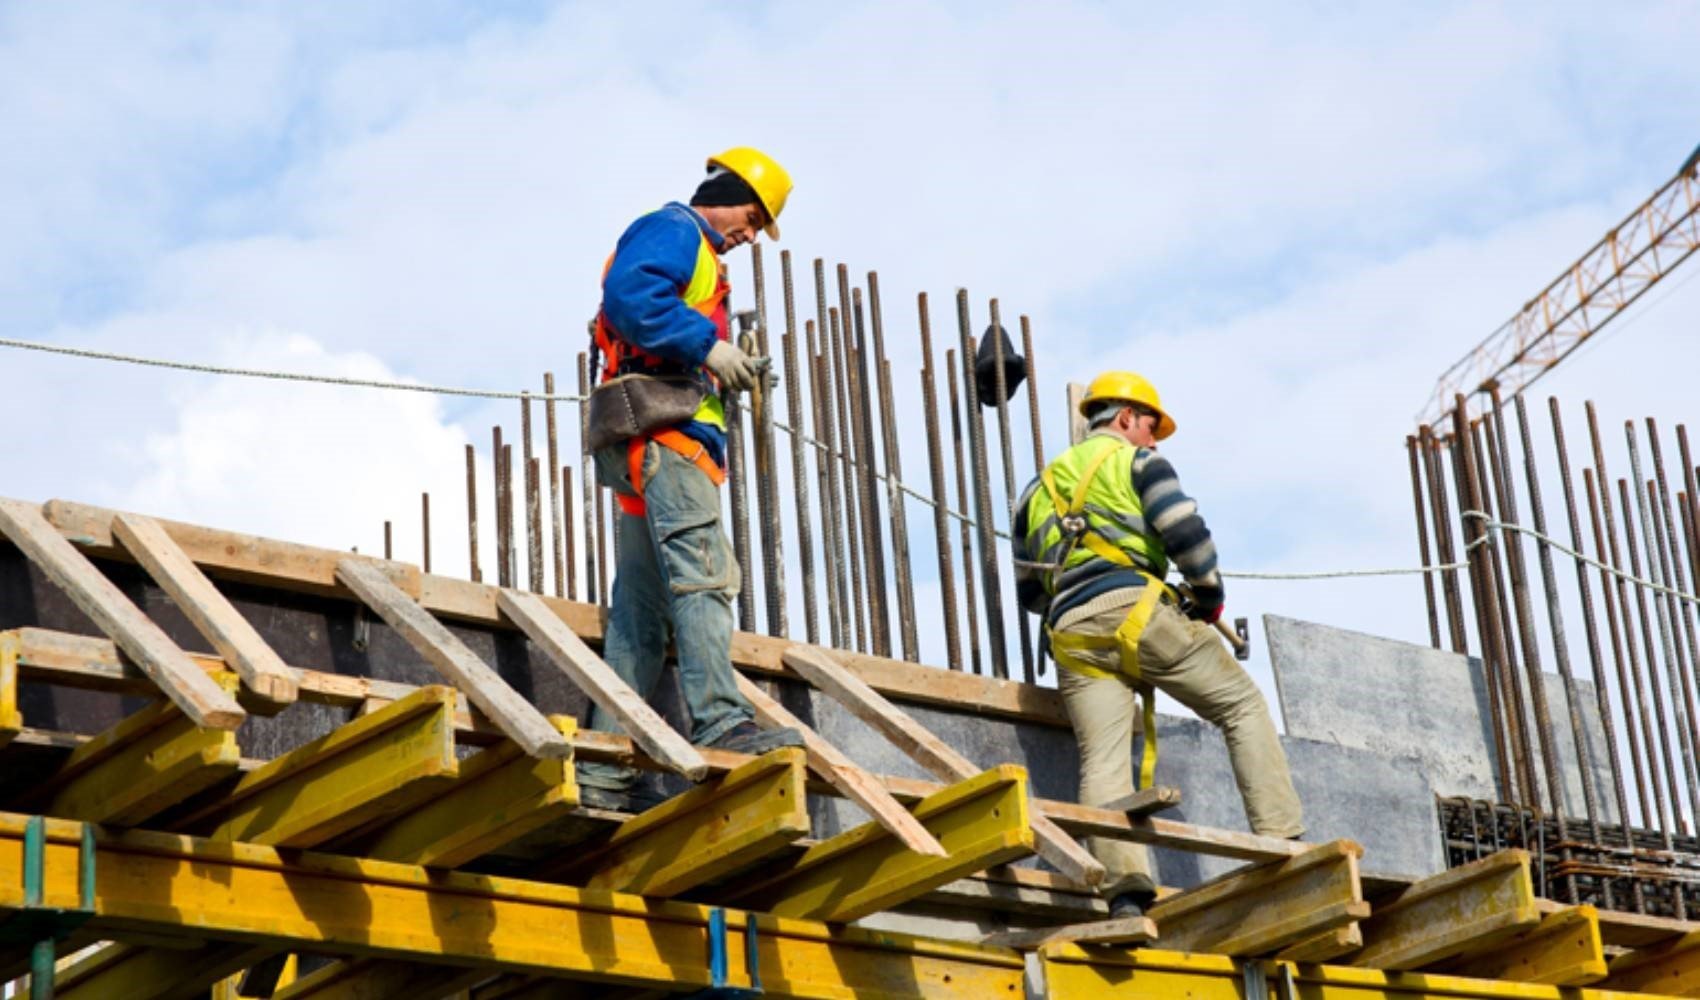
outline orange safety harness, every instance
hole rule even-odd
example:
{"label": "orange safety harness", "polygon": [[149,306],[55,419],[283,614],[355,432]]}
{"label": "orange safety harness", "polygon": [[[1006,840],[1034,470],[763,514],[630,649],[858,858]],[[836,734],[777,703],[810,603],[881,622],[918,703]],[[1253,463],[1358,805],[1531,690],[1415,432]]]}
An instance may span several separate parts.
{"label": "orange safety harness", "polygon": [[631,483],[636,495],[615,494],[622,512],[632,516],[645,516],[646,507],[643,497],[644,481],[642,471],[646,445],[650,440],[681,455],[706,474],[717,488],[724,482],[725,473],[709,454],[705,445],[674,428],[666,428],[646,435],[631,438],[628,445],[628,470]]}

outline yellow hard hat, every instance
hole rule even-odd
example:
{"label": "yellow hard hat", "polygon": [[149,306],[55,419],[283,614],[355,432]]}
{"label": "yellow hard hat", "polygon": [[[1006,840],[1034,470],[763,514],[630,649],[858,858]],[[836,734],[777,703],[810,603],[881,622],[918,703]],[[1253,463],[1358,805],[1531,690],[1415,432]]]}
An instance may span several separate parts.
{"label": "yellow hard hat", "polygon": [[735,147],[707,159],[708,168],[722,167],[746,182],[755,192],[769,219],[764,231],[770,239],[779,240],[778,217],[782,212],[793,186],[790,174],[766,153],[750,147]]}
{"label": "yellow hard hat", "polygon": [[1158,440],[1166,439],[1176,431],[1176,423],[1163,408],[1157,391],[1149,381],[1136,373],[1124,371],[1107,371],[1093,379],[1079,405],[1081,416],[1088,416],[1095,404],[1105,401],[1119,401],[1139,404],[1156,412],[1160,419],[1154,436]]}

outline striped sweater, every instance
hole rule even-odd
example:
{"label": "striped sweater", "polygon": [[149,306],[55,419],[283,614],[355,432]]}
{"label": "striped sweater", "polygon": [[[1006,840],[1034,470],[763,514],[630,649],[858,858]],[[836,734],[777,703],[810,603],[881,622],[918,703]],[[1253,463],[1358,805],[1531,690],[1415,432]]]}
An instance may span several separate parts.
{"label": "striped sweater", "polygon": [[[1131,467],[1132,484],[1141,501],[1143,520],[1160,540],[1170,561],[1193,591],[1199,617],[1210,617],[1222,606],[1226,595],[1218,569],[1217,551],[1195,501],[1184,493],[1171,463],[1154,449],[1138,448]],[[1103,560],[1093,560],[1103,572],[1074,584],[1048,604],[1045,614],[1053,623],[1069,610],[1112,590],[1144,585],[1143,577]],[[1023,605],[1032,608],[1045,603],[1040,574],[1022,569],[1036,557],[1027,551],[1027,499],[1038,485],[1036,480],[1016,506],[1012,534],[1017,570],[1017,590]]]}

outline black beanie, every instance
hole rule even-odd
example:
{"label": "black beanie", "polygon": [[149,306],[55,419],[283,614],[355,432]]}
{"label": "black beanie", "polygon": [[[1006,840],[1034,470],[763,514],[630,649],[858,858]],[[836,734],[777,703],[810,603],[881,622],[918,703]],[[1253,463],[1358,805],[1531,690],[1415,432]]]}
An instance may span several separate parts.
{"label": "black beanie", "polygon": [[736,174],[723,168],[717,168],[700,184],[690,202],[692,206],[714,207],[753,204],[762,205],[753,188]]}
{"label": "black beanie", "polygon": [[995,337],[1002,342],[1006,394],[1005,401],[1014,397],[1015,392],[1025,379],[1025,359],[1016,352],[1014,345],[1007,333],[1001,326],[987,326],[977,350],[974,369],[979,402],[985,407],[997,406],[996,381],[997,370]]}

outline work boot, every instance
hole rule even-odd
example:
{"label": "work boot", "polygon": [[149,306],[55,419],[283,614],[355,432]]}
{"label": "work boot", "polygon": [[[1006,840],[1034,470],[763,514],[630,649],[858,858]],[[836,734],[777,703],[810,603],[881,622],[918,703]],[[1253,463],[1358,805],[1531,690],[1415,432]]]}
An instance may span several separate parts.
{"label": "work boot", "polygon": [[1146,912],[1155,901],[1156,895],[1154,891],[1146,890],[1134,890],[1121,892],[1109,900],[1110,918],[1115,920],[1145,916]]}
{"label": "work boot", "polygon": [[761,755],[776,749],[803,746],[803,740],[800,731],[789,727],[764,730],[748,720],[738,723],[719,736],[708,747],[751,755]]}

